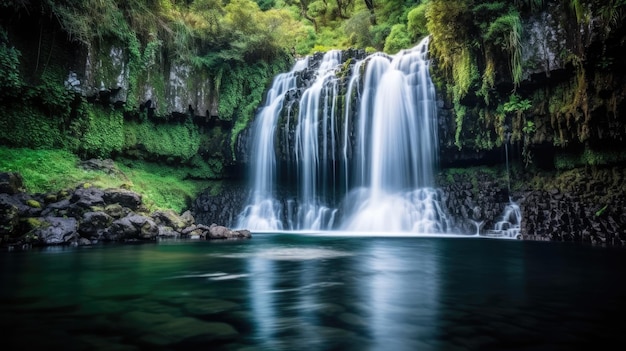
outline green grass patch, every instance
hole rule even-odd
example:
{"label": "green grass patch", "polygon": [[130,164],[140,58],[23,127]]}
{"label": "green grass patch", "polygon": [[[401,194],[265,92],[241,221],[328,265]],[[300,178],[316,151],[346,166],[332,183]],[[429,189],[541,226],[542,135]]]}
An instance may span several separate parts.
{"label": "green grass patch", "polygon": [[52,150],[38,150],[23,148],[11,148],[4,146],[0,146],[0,172],[19,172],[23,177],[26,190],[32,193],[41,193],[52,192],[75,187],[80,184],[87,182],[101,188],[118,187],[124,186],[142,195],[144,204],[151,210],[160,209],[171,209],[180,212],[188,208],[192,199],[196,197],[198,193],[208,188],[219,188],[217,181],[199,180],[186,179],[192,169],[185,167],[169,166],[134,160],[123,160],[115,163],[120,172],[112,175],[102,171],[88,171],[78,167],[80,161],[77,156],[67,151],[58,149]]}
{"label": "green grass patch", "polygon": [[135,191],[143,195],[145,204],[149,207],[163,209],[168,208],[178,212],[188,208],[193,198],[206,188],[214,186],[215,181],[187,179],[188,175],[192,170],[191,168],[182,166],[175,167],[134,160],[123,160],[117,164],[119,169],[128,177],[131,190]]}

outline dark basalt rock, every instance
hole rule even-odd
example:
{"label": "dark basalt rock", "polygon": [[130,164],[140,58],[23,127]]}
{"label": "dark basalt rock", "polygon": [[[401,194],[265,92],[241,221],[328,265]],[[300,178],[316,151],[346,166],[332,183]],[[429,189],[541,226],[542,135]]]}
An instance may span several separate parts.
{"label": "dark basalt rock", "polygon": [[103,211],[98,211],[96,212],[88,212],[83,215],[80,226],[80,234],[87,238],[97,238],[101,237],[106,230],[112,223],[115,219]]}
{"label": "dark basalt rock", "polygon": [[251,236],[250,231],[246,230],[232,230],[228,228],[223,226],[219,226],[213,223],[209,228],[209,237],[213,239],[229,239],[250,238]]}
{"label": "dark basalt rock", "polygon": [[159,234],[159,229],[156,224],[151,218],[137,214],[131,214],[123,218],[114,221],[107,230],[104,236],[109,240],[121,241],[139,239],[153,239]]}
{"label": "dark basalt rock", "polygon": [[109,204],[112,203],[117,203],[124,207],[131,208],[129,209],[136,210],[142,203],[142,199],[141,195],[126,189],[105,189],[103,196],[104,201]]}
{"label": "dark basalt rock", "polygon": [[78,221],[74,218],[50,217],[40,218],[41,223],[41,227],[34,229],[31,234],[35,240],[44,245],[52,245],[69,244],[77,241],[79,237],[78,232]]}
{"label": "dark basalt rock", "polygon": [[[32,195],[22,192],[12,194],[0,192],[0,245],[12,248],[27,248],[31,246],[60,245],[87,245],[102,241],[152,241],[162,238],[227,239],[241,239],[252,237],[248,231],[233,231],[225,227],[216,229],[196,223],[193,215],[188,211],[180,215],[170,210],[161,210],[150,213],[142,203],[141,195],[126,189],[108,189],[104,190],[88,185],[82,185],[77,188],[57,193]],[[22,179],[18,174],[0,173],[0,179]],[[22,189],[18,186],[10,189]]]}

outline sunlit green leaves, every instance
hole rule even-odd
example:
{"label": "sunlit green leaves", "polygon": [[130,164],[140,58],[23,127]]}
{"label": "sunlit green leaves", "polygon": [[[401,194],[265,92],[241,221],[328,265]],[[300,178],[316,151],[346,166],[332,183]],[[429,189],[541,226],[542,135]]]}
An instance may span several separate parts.
{"label": "sunlit green leaves", "polygon": [[427,22],[426,15],[427,3],[422,3],[410,11],[407,16],[408,23],[407,28],[412,40],[415,41],[419,38],[428,35]]}
{"label": "sunlit green leaves", "polygon": [[406,26],[402,24],[397,24],[392,27],[390,34],[387,37],[385,42],[384,51],[387,53],[394,54],[403,49],[410,47],[412,41],[407,33]]}

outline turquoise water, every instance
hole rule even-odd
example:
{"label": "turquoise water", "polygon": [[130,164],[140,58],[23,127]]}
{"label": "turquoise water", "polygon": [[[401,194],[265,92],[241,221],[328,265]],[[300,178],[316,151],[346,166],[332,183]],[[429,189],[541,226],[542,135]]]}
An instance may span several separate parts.
{"label": "turquoise water", "polygon": [[614,342],[617,350],[626,344],[622,337],[626,324],[626,285],[623,272],[626,262],[626,251],[570,244],[470,238],[424,237],[369,237],[287,234],[258,234],[248,241],[170,241],[148,244],[46,249],[0,253],[0,326],[3,350],[63,349],[68,350],[482,350],[544,350],[601,349]]}

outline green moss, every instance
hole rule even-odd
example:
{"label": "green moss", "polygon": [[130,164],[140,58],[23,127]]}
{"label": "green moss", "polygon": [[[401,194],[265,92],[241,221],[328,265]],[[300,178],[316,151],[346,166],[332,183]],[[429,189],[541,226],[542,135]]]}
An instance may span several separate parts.
{"label": "green moss", "polygon": [[171,209],[180,213],[183,210],[189,207],[191,200],[211,183],[205,180],[197,180],[189,179],[190,167],[168,167],[144,161],[135,161],[125,160],[123,163],[118,165],[121,171],[130,179],[131,189],[143,195],[144,204],[150,208]]}
{"label": "green moss", "polygon": [[518,11],[512,8],[507,11],[504,7],[497,10],[505,12],[490,23],[483,35],[485,44],[503,51],[509,58],[512,80],[515,85],[519,85],[522,78],[521,44],[522,30],[520,15]]}
{"label": "green moss", "polygon": [[171,158],[186,161],[190,159],[197,154],[200,144],[201,137],[198,127],[189,119],[183,123],[173,123],[169,124],[157,123],[151,121],[141,122],[130,121],[125,124],[123,150],[145,150],[147,156],[153,155],[158,157]]}
{"label": "green moss", "polygon": [[124,139],[124,119],[122,111],[114,109],[110,107],[102,107],[84,103],[79,117],[73,120],[70,128],[74,139],[74,145],[71,149],[78,154],[86,158],[95,157],[106,158],[122,150]]}
{"label": "green moss", "polygon": [[20,147],[43,148],[56,148],[64,146],[64,138],[60,130],[59,122],[56,118],[46,115],[38,107],[27,104],[18,108],[14,106],[0,105],[0,144],[12,145]]}
{"label": "green moss", "polygon": [[608,166],[618,164],[626,163],[626,154],[623,149],[607,150],[597,150],[587,147],[580,153],[565,153],[556,155],[555,158],[554,165],[557,170],[570,170],[578,167],[593,166]]}
{"label": "green moss", "polygon": [[26,205],[32,208],[40,208],[42,207],[40,203],[38,201],[31,199],[30,199],[26,201]]}
{"label": "green moss", "polygon": [[44,193],[58,190],[58,199],[68,197],[68,191],[58,189],[74,188],[79,185],[86,187],[112,188],[124,186],[143,195],[144,204],[154,209],[172,209],[179,212],[188,207],[191,199],[212,183],[203,178],[190,179],[189,175],[196,169],[191,166],[174,165],[170,166],[140,161],[125,160],[121,165],[118,161],[115,166],[122,171],[112,176],[102,171],[87,171],[78,167],[78,157],[65,150],[37,150],[21,148],[17,149],[0,146],[0,171],[19,172],[23,177],[26,190],[30,192]]}
{"label": "green moss", "polygon": [[24,227],[25,231],[29,232],[35,229],[43,228],[49,226],[49,223],[38,218],[33,217],[29,217],[22,220],[22,224]]}
{"label": "green moss", "polygon": [[479,166],[477,167],[455,168],[450,168],[441,170],[439,176],[439,181],[441,186],[452,185],[461,182],[469,182],[472,186],[471,190],[475,197],[479,191],[479,180],[487,179],[506,184],[508,181],[506,170],[501,167],[491,167]]}
{"label": "green moss", "polygon": [[77,184],[86,175],[76,171],[76,165],[78,161],[78,157],[68,151],[62,150],[37,150],[22,148],[11,148],[4,146],[0,146],[0,170],[20,173],[23,177],[26,190],[30,192],[39,192],[43,193],[73,186]]}
{"label": "green moss", "polygon": [[234,122],[231,134],[231,150],[233,159],[235,158],[234,153],[234,147],[239,134],[252,120],[254,115],[262,100],[263,95],[275,75],[285,70],[287,66],[288,60],[273,60],[271,63],[259,62],[253,65],[236,65],[227,71],[222,71],[219,87],[219,111],[220,119]]}

